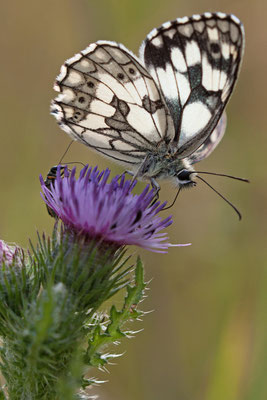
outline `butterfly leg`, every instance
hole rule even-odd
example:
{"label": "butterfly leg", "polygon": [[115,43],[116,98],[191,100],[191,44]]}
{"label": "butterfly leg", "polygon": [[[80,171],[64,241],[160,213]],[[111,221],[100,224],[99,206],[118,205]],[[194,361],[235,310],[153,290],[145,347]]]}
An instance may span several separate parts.
{"label": "butterfly leg", "polygon": [[134,176],[134,173],[132,171],[126,170],[121,174],[120,173],[118,180],[120,179],[127,174],[133,176]]}
{"label": "butterfly leg", "polygon": [[135,175],[132,171],[126,170],[125,170],[123,174],[127,174],[133,176]]}
{"label": "butterfly leg", "polygon": [[122,179],[123,175],[125,177],[126,174],[130,175],[131,176],[132,176],[131,182],[131,186],[132,186],[137,177],[136,174],[131,171],[127,170],[125,170],[119,177],[118,179]]}
{"label": "butterfly leg", "polygon": [[155,194],[153,199],[150,205],[151,206],[152,206],[159,200],[159,196],[160,186],[157,181],[153,178],[151,178],[150,181],[151,185],[153,190],[155,190]]}

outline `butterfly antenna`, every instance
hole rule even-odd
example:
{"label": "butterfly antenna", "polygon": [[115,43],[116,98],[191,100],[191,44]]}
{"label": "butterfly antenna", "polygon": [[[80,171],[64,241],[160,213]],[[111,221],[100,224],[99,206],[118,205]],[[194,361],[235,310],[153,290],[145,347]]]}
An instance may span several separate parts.
{"label": "butterfly antenna", "polygon": [[196,173],[201,174],[207,174],[212,175],[225,177],[237,180],[244,182],[250,183],[248,182],[251,182],[247,179],[234,176],[226,174],[217,173],[213,172],[200,171],[196,171]]}
{"label": "butterfly antenna", "polygon": [[63,154],[58,164],[59,166],[70,148],[74,141],[72,140],[67,147],[67,148]]}
{"label": "butterfly antenna", "polygon": [[[59,162],[58,165],[60,165],[65,156],[69,150],[74,141],[75,140],[72,140],[67,147],[67,148],[64,153]],[[79,161],[75,162],[77,161],[72,161],[74,162],[68,162],[64,163],[65,165],[74,164],[79,164],[84,166],[85,168],[85,164]]]}
{"label": "butterfly antenna", "polygon": [[218,195],[227,203],[232,207],[237,214],[240,221],[242,218],[242,216],[238,209],[227,199],[219,192],[213,187],[203,178],[197,175],[197,178],[204,182],[208,187],[209,187]]}
{"label": "butterfly antenna", "polygon": [[165,210],[164,211],[171,208],[175,203],[181,190],[181,188],[179,188],[172,203],[168,207],[164,207],[161,211]]}

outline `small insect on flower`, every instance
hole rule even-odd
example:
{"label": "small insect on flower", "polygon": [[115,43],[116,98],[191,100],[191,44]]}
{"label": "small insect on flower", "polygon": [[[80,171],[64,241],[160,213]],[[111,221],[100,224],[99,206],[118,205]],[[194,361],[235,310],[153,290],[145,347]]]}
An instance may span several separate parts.
{"label": "small insect on flower", "polygon": [[157,202],[151,205],[155,193],[153,189],[149,191],[149,184],[141,194],[135,196],[132,191],[136,183],[119,176],[112,179],[110,183],[107,182],[111,172],[107,169],[101,172],[96,168],[92,169],[87,166],[82,169],[78,178],[75,177],[75,167],[70,173],[66,166],[62,175],[62,166],[58,165],[53,182],[50,186],[40,177],[43,192],[42,196],[48,207],[62,222],[65,230],[85,240],[94,240],[112,244],[118,247],[133,244],[154,251],[163,252],[173,245],[165,241],[169,238],[161,231],[173,223],[171,216],[163,219],[157,215],[164,207],[166,203]]}
{"label": "small insect on flower", "polygon": [[[45,186],[50,190],[56,179],[58,166],[56,165],[51,168],[48,173],[45,180],[44,181]],[[55,212],[46,204],[46,206],[48,213],[51,217],[56,218],[57,216]],[[60,166],[60,174],[62,178],[64,175],[64,166]]]}
{"label": "small insect on flower", "polygon": [[51,112],[56,118],[61,128],[72,137],[113,160],[125,165],[136,178],[149,180],[154,188],[160,188],[157,180],[170,179],[179,188],[195,186],[197,177],[205,182],[194,169],[193,165],[209,156],[223,137],[226,127],[226,117],[224,110],[236,82],[244,50],[244,27],[236,16],[220,12],[208,13],[181,18],[165,23],[160,27],[151,31],[141,45],[139,59],[134,54],[121,44],[109,41],[98,41],[65,62],[53,88],[60,93],[52,103]]}

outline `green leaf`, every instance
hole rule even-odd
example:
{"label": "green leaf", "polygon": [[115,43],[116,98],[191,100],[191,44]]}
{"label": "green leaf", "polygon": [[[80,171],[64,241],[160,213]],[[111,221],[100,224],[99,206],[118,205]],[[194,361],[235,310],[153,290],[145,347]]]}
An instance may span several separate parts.
{"label": "green leaf", "polygon": [[110,359],[112,359],[118,355],[114,354],[104,354],[104,350],[108,344],[112,344],[125,337],[130,337],[134,332],[122,329],[127,322],[140,318],[144,313],[138,309],[138,304],[143,298],[146,285],[144,281],[144,269],[140,258],[138,257],[135,269],[135,278],[133,284],[128,284],[126,287],[126,294],[122,308],[119,310],[113,305],[111,306],[108,319],[95,318],[94,324],[88,335],[88,347],[85,354],[84,360],[86,364],[96,367],[101,367],[108,363]]}

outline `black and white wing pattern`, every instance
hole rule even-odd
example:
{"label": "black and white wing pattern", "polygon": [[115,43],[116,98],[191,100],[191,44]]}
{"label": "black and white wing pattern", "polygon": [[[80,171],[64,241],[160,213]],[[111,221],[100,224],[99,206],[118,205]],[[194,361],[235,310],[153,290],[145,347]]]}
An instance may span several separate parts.
{"label": "black and white wing pattern", "polygon": [[227,119],[226,114],[227,113],[223,112],[222,116],[218,123],[216,127],[211,134],[197,150],[189,156],[189,160],[191,164],[197,163],[198,162],[206,158],[210,155],[220,142],[224,135],[226,129]]}
{"label": "black and white wing pattern", "polygon": [[56,118],[59,124],[73,139],[81,142],[109,157],[129,167],[140,164],[145,157],[148,150],[155,148],[158,143],[164,139],[170,141],[174,139],[174,128],[171,116],[162,94],[149,73],[135,56],[121,44],[105,41],[99,41],[65,62],[57,79],[54,88],[60,93],[52,103],[51,112]]}
{"label": "black and white wing pattern", "polygon": [[174,142],[178,148],[177,157],[182,158],[187,157],[196,151],[212,133],[216,127],[235,84],[242,57],[244,45],[244,32],[242,24],[235,16],[222,13],[211,13],[207,12],[202,15],[194,15],[190,17],[179,18],[174,21],[165,23],[159,28],[154,30],[147,36],[140,49],[140,57],[162,93],[172,117],[175,130]]}
{"label": "black and white wing pattern", "polygon": [[[235,84],[242,58],[244,45],[244,30],[242,24],[235,16],[222,13],[206,13],[171,21],[154,30],[147,36],[140,49],[140,60],[124,46],[115,42],[101,41],[89,45],[86,49],[65,62],[55,84],[55,89],[60,93],[52,103],[51,112],[56,118],[60,126],[73,138],[130,168],[139,170],[139,177],[144,169],[141,165],[149,154],[150,164],[147,173],[150,177],[168,176],[170,170],[166,164],[171,156],[179,161],[186,158],[191,165],[205,158],[212,152],[223,136],[226,126],[226,117],[222,114]],[[158,173],[164,161],[165,173]],[[183,169],[185,164],[181,163],[176,167]]]}

